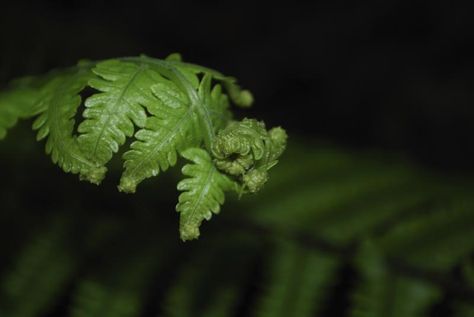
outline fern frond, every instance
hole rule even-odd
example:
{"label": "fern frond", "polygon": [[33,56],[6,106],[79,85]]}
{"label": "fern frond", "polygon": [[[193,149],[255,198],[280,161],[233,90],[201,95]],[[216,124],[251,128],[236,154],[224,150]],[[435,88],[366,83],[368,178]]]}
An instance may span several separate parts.
{"label": "fern frond", "polygon": [[[432,175],[422,175],[409,166],[400,165],[380,164],[373,159],[347,160],[341,155],[319,151],[299,153],[306,161],[300,170],[291,160],[283,161],[276,173],[278,179],[260,194],[257,203],[254,199],[250,205],[244,204],[241,209],[250,210],[246,214],[250,223],[254,223],[256,232],[260,237],[262,232],[295,240],[303,249],[312,248],[338,256],[352,257],[352,249],[369,236],[376,251],[356,255],[356,267],[360,274],[360,279],[356,284],[353,298],[354,306],[351,312],[352,316],[423,316],[441,299],[443,287],[454,293],[455,299],[466,293],[469,300],[473,293],[464,287],[458,290],[457,285],[443,284],[451,278],[447,273],[473,252],[472,223],[472,187],[462,186],[451,188],[445,184],[434,182]],[[466,299],[459,299],[459,306],[466,310]],[[290,151],[293,157],[298,157],[298,152]],[[290,189],[287,184],[296,184]],[[305,179],[305,183],[301,185],[301,179]]]}
{"label": "fern frond", "polygon": [[275,244],[275,253],[266,265],[270,267],[268,279],[268,283],[264,287],[263,293],[256,309],[258,317],[299,316],[319,316],[322,306],[328,298],[328,291],[334,282],[339,264],[337,259],[332,256],[320,252],[309,250],[305,250],[300,246],[288,241],[282,241]]}
{"label": "fern frond", "polygon": [[99,184],[105,175],[106,168],[92,161],[84,155],[80,148],[74,133],[74,117],[81,102],[80,92],[85,88],[89,81],[93,76],[89,66],[79,66],[73,70],[57,76],[47,83],[42,87],[38,101],[38,108],[42,110],[40,114],[33,124],[33,129],[38,130],[37,139],[40,140],[47,138],[46,147],[46,152],[51,155],[53,162],[59,165],[64,171],[76,174],[79,173],[81,177],[95,184]]}
{"label": "fern frond", "polygon": [[[167,308],[167,312],[166,317],[183,317],[196,316],[196,310],[193,304],[193,296],[199,296],[199,294],[193,293],[189,286],[196,282],[193,279],[199,278],[201,272],[197,270],[194,271],[195,276],[184,276],[169,292],[166,304]],[[232,316],[235,311],[236,304],[239,294],[238,288],[228,284],[227,288],[219,289],[214,295],[211,303],[198,315],[204,317],[223,317]],[[191,274],[185,272],[183,274]]]}
{"label": "fern frond", "polygon": [[377,252],[373,245],[369,243],[365,243],[356,259],[356,265],[361,275],[353,297],[353,304],[351,316],[356,317],[377,317],[381,316],[392,317],[416,317],[425,315],[430,306],[440,297],[440,293],[435,285],[431,285],[423,281],[414,279],[406,276],[400,276],[388,270],[383,258]]}
{"label": "fern frond", "polygon": [[203,126],[209,126],[212,134],[213,135],[211,141],[214,141],[215,134],[227,125],[231,117],[231,114],[229,110],[229,104],[227,96],[222,93],[221,85],[217,84],[213,88],[211,83],[212,79],[212,75],[208,74],[205,74],[202,79],[199,86],[198,91],[199,98],[206,107],[200,107],[202,110],[202,115],[200,116]]}
{"label": "fern frond", "polygon": [[210,74],[214,78],[222,83],[233,103],[243,108],[248,108],[253,104],[254,100],[253,96],[250,91],[246,90],[242,90],[236,82],[236,79],[232,77],[226,76],[212,69],[199,65],[183,62],[181,55],[175,53],[167,57],[167,60],[175,67],[184,73],[199,74]]}
{"label": "fern frond", "polygon": [[[66,242],[72,238],[67,234],[84,216],[83,212],[72,215],[65,234],[57,234],[46,257],[39,252],[27,257],[19,256],[9,271],[7,265],[0,265],[0,270],[5,270],[3,281],[16,280],[7,276],[21,271],[25,279],[12,284],[33,285],[28,288],[22,285],[19,297],[0,295],[0,316],[27,316],[31,308],[15,308],[21,304],[42,302],[34,310],[43,312],[47,304],[55,310],[60,308],[51,304],[55,296],[59,302],[73,298],[73,314],[91,316],[149,315],[154,316],[311,316],[332,315],[368,317],[379,316],[398,317],[446,315],[460,317],[470,317],[472,313],[474,271],[469,261],[474,251],[472,235],[472,187],[467,180],[451,184],[443,178],[435,180],[432,175],[414,171],[414,167],[373,158],[373,153],[365,156],[317,145],[308,150],[308,142],[297,148],[291,145],[288,159],[283,159],[271,182],[258,197],[227,204],[230,208],[218,226],[209,226],[210,233],[204,240],[185,246],[176,246],[176,254],[166,247],[169,222],[142,201],[133,204],[134,216],[112,218],[125,225],[112,229],[122,232],[121,238],[87,256],[87,263],[82,262],[82,251],[96,248],[105,230],[101,228],[85,233],[89,243],[79,248]],[[201,142],[200,147],[183,149],[179,154],[192,161],[186,168],[190,183],[183,186],[194,192],[189,199],[189,204],[207,209],[207,214],[213,214],[212,206],[219,208],[219,194],[209,203],[198,204],[195,198],[201,195],[207,198],[213,187],[202,181],[213,167],[232,183],[231,190],[241,191],[239,176],[225,174],[215,165],[215,159]],[[80,263],[83,274],[66,275],[59,284],[53,271],[62,269],[55,262],[63,253],[71,258],[76,269]],[[40,270],[32,259],[30,271],[23,268],[19,263],[32,258],[48,269]],[[113,201],[118,198],[103,190],[96,199]],[[144,231],[147,239],[134,239],[135,235]],[[4,217],[4,229],[15,212]],[[204,218],[192,218],[195,229]],[[155,257],[160,254],[155,266],[146,259]],[[137,225],[130,226],[135,216],[141,219]],[[12,228],[4,236],[20,234]],[[118,254],[110,258],[110,251],[115,246]],[[58,230],[52,226],[41,237]],[[25,223],[21,233],[29,230]],[[23,212],[16,222],[22,223]],[[295,165],[294,157],[302,158]],[[467,262],[465,271],[458,271]],[[218,185],[219,193],[226,187]],[[39,300],[44,295],[48,300]]]}
{"label": "fern frond", "polygon": [[[116,232],[118,225],[110,218],[91,221],[76,217],[80,214],[83,218],[83,213],[72,213],[66,214],[62,212],[51,218],[46,226],[41,228],[28,240],[23,248],[12,259],[6,274],[0,283],[0,316],[17,317],[34,317],[43,315],[54,303],[56,299],[64,293],[77,272],[85,262],[86,258],[101,248]],[[77,232],[83,232],[83,236],[78,236]]]}
{"label": "fern frond", "polygon": [[209,125],[215,132],[223,126],[230,118],[229,105],[226,95],[222,93],[221,88],[217,84],[211,91],[211,79],[210,75],[205,75],[199,87],[198,92],[200,98],[205,105],[204,124],[199,118],[185,93],[173,82],[165,79],[161,80],[152,87],[153,94],[157,100],[151,103],[147,110],[154,116],[147,118],[146,127],[135,134],[136,141],[132,143],[131,150],[124,154],[125,161],[124,165],[125,169],[121,179],[120,190],[127,192],[134,192],[137,185],[146,178],[157,175],[160,171],[164,171],[177,163],[177,152],[186,148],[199,146],[206,138],[201,131],[208,131],[204,126]]}
{"label": "fern frond", "polygon": [[67,240],[68,231],[71,227],[65,217],[57,220],[48,228],[44,232],[40,232],[37,237],[24,248],[13,263],[9,273],[0,285],[0,313],[2,316],[17,317],[34,317],[48,309],[65,286],[66,283],[71,277],[78,264],[73,254],[69,252],[63,245],[63,241]]}
{"label": "fern frond", "polygon": [[150,105],[148,110],[153,116],[147,118],[146,126],[135,134],[137,140],[131,144],[131,150],[124,154],[124,170],[119,188],[123,191],[128,192],[134,192],[138,183],[147,178],[158,174],[160,170],[165,171],[171,166],[175,165],[177,161],[177,152],[191,146],[198,146],[202,140],[202,136],[197,123],[197,117],[190,106],[187,96],[172,82],[168,80],[162,79],[157,83],[152,86],[153,97],[156,99]]}
{"label": "fern frond", "polygon": [[[112,256],[113,261],[108,262],[106,272],[100,272],[100,275],[85,278],[78,286],[74,295],[73,304],[71,308],[71,317],[130,317],[139,316],[144,304],[142,299],[152,281],[153,274],[159,266],[157,264],[159,257],[157,257],[156,249],[145,248],[141,254],[135,254],[131,257],[126,259],[122,259]],[[119,259],[122,264],[118,267],[114,267]]]}
{"label": "fern frond", "polygon": [[18,87],[4,92],[0,92],[0,140],[5,138],[8,129],[14,126],[18,120],[30,117],[35,114],[35,109],[34,105],[36,100],[38,97],[38,91],[35,89],[27,87]]}
{"label": "fern frond", "polygon": [[[474,316],[474,301],[471,300],[470,302],[460,300],[453,303],[453,317],[469,317]],[[468,290],[474,291],[474,258],[472,257],[466,260],[462,265],[462,279],[467,285]]]}
{"label": "fern frond", "polygon": [[471,229],[474,222],[474,215],[472,211],[472,204],[460,200],[454,204],[450,204],[447,206],[442,205],[425,214],[413,215],[381,236],[377,243],[387,256],[392,257],[398,257],[402,256],[408,262],[423,268],[439,271],[447,271],[462,260],[471,254],[474,249],[474,233]]}
{"label": "fern frond", "polygon": [[204,219],[209,220],[214,212],[216,214],[220,212],[220,207],[224,202],[224,191],[236,190],[236,184],[228,177],[223,174],[213,165],[211,157],[204,149],[192,148],[182,152],[183,157],[193,162],[195,164],[188,164],[183,167],[182,171],[184,175],[189,176],[189,178],[182,180],[178,185],[178,190],[183,191],[179,198],[179,202],[176,209],[180,214],[180,230],[181,238],[183,241],[199,238],[199,226]]}
{"label": "fern frond", "polygon": [[[250,214],[250,217],[262,223],[290,228],[304,229],[335,240],[346,241],[351,238],[359,232],[366,233],[368,229],[384,219],[403,210],[398,208],[418,202],[424,197],[406,191],[394,199],[385,196],[384,192],[393,192],[400,186],[406,186],[407,181],[411,180],[410,173],[400,169],[395,168],[387,170],[374,167],[358,161],[355,166],[350,163],[341,162],[336,164],[332,162],[325,163],[313,155],[307,164],[315,167],[304,171],[286,165],[280,170],[284,171],[290,169],[294,170],[296,178],[286,179],[285,183],[279,183],[280,192],[285,187],[286,194],[277,200],[271,199],[272,192],[261,194],[262,203],[253,202],[256,210]],[[359,213],[365,212],[368,207],[373,216],[365,221]],[[297,185],[293,188],[288,188],[286,184],[291,183],[297,184],[302,177],[306,180],[301,186]],[[338,228],[344,225],[351,227],[351,231],[341,232]],[[314,172],[326,169],[327,174]],[[347,224],[355,223],[353,227]]]}
{"label": "fern frond", "polygon": [[228,234],[228,240],[213,240],[197,249],[191,258],[183,263],[183,267],[179,269],[176,279],[166,294],[163,305],[166,317],[186,317],[190,316],[211,317],[226,317],[235,315],[241,300],[241,293],[250,277],[252,265],[257,255],[257,244],[244,235]]}
{"label": "fern frond", "polygon": [[209,105],[209,113],[214,126],[216,130],[216,134],[220,130],[224,128],[227,123],[231,120],[232,114],[229,109],[230,104],[228,96],[224,93],[221,85],[216,83],[212,89],[209,85],[209,92],[203,92],[207,94],[207,101]]}
{"label": "fern frond", "polygon": [[79,125],[78,130],[80,134],[78,141],[82,150],[89,159],[101,165],[107,163],[118,150],[120,146],[124,144],[127,137],[131,137],[134,133],[134,125],[144,127],[146,119],[145,107],[154,102],[151,87],[163,77],[146,65],[124,62],[117,60],[111,60],[97,64],[92,71],[98,76],[92,77],[88,82],[89,86],[100,92],[87,99],[85,103],[86,109],[83,114],[85,120]]}
{"label": "fern frond", "polygon": [[474,316],[474,305],[467,303],[463,302],[465,303],[458,303],[455,307],[453,317],[470,317]]}
{"label": "fern frond", "polygon": [[[178,153],[194,148],[204,148],[208,157],[207,170],[213,172],[210,182],[219,182],[210,187],[206,180],[181,182],[180,187],[188,192],[182,194],[178,208],[182,215],[183,241],[199,236],[198,227],[203,219],[209,219],[212,212],[217,213],[224,200],[223,191],[228,178],[226,170],[217,171],[214,165],[211,148],[219,148],[220,132],[225,130],[231,119],[228,93],[234,102],[247,107],[254,101],[250,93],[240,89],[234,78],[225,76],[211,69],[182,62],[179,55],[175,54],[164,60],[155,59],[145,56],[120,58],[96,62],[86,61],[65,70],[53,72],[0,95],[0,140],[4,137],[7,129],[13,126],[18,119],[38,115],[33,124],[38,140],[46,139],[46,151],[61,168],[95,184],[99,184],[105,176],[107,170],[106,165],[126,142],[128,138],[132,138],[130,149],[124,149],[124,170],[118,187],[120,191],[133,193],[139,183],[177,164]],[[258,123],[262,136],[255,134],[245,136],[247,142],[262,143],[258,156],[246,158],[249,168],[235,181],[243,194],[247,190],[254,193],[261,188],[267,179],[267,172],[277,161],[285,146],[286,134],[279,128],[266,131],[263,123]],[[83,101],[85,108],[81,122],[74,122]],[[89,92],[88,87],[95,91],[84,102],[81,96]]]}

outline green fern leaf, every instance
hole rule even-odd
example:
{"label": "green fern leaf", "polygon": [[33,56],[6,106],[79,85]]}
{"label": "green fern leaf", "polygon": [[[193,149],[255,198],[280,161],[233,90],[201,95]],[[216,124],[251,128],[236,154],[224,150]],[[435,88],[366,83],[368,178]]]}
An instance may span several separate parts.
{"label": "green fern leaf", "polygon": [[[163,305],[164,311],[163,317],[181,317],[196,316],[206,317],[235,316],[239,305],[240,295],[245,288],[246,283],[253,280],[250,274],[258,252],[256,247],[260,244],[252,240],[247,236],[233,233],[229,233],[226,239],[211,240],[199,247],[188,261],[180,268],[175,280],[166,294]],[[219,253],[219,257],[214,256]]]}
{"label": "green fern leaf", "polygon": [[[458,301],[454,303],[453,311],[455,312],[454,317],[470,317],[474,316],[474,302],[472,301],[468,302]],[[463,264],[463,276],[465,281],[468,286],[468,289],[473,290],[474,288],[474,258],[472,258]]]}
{"label": "green fern leaf", "polygon": [[155,101],[150,88],[162,77],[145,64],[129,63],[116,60],[111,60],[97,64],[93,71],[98,77],[89,80],[88,85],[101,92],[88,98],[85,103],[86,109],[83,114],[85,119],[79,126],[78,130],[81,134],[78,139],[81,148],[91,160],[102,165],[108,162],[121,146],[125,143],[126,137],[131,137],[134,132],[134,124],[139,127],[145,127],[146,115],[144,107],[149,105]]}
{"label": "green fern leaf", "polygon": [[183,62],[180,54],[175,53],[168,56],[167,59],[173,66],[181,72],[190,76],[190,74],[209,74],[215,79],[221,82],[228,93],[233,103],[240,107],[245,108],[251,107],[254,101],[253,96],[250,91],[246,90],[242,90],[236,82],[235,78],[226,76],[212,69],[199,65]]}
{"label": "green fern leaf", "polygon": [[195,111],[196,107],[191,104],[187,95],[172,81],[162,78],[152,87],[153,95],[157,99],[149,104],[148,109],[153,116],[147,118],[147,122],[144,129],[142,129],[135,134],[136,141],[132,143],[131,150],[124,154],[125,161],[124,165],[125,169],[119,186],[120,190],[127,192],[134,192],[137,185],[145,179],[157,175],[160,171],[164,171],[177,163],[177,152],[186,148],[199,146],[207,137],[201,131],[207,131],[206,126],[210,126],[214,133],[226,124],[230,118],[229,105],[226,95],[222,94],[221,88],[217,84],[211,92],[211,79],[210,75],[205,75],[198,89],[199,100],[203,104],[202,108],[207,110],[203,112],[205,117],[203,122]]}
{"label": "green fern leaf", "polygon": [[71,228],[71,223],[63,217],[41,232],[21,250],[13,264],[10,272],[0,284],[0,315],[15,317],[34,317],[46,311],[63,289],[77,267],[77,258],[63,245],[68,238],[68,232]]}
{"label": "green fern leaf", "polygon": [[456,317],[473,317],[474,315],[474,305],[469,303],[464,303],[466,302],[462,303],[458,303],[455,307],[455,312],[453,316]]}
{"label": "green fern leaf", "polygon": [[41,95],[38,102],[38,106],[42,111],[38,118],[34,121],[33,128],[38,130],[37,139],[41,140],[47,137],[46,148],[46,152],[51,155],[53,162],[58,164],[64,171],[74,173],[79,173],[83,179],[86,179],[93,183],[99,184],[105,175],[106,169],[85,157],[79,147],[77,140],[73,135],[74,121],[74,117],[78,107],[81,103],[81,98],[79,94],[85,87],[93,75],[89,67],[83,66],[60,76],[57,76],[46,84],[41,90]]}
{"label": "green fern leaf", "polygon": [[271,257],[271,263],[267,263],[271,268],[269,271],[269,283],[264,287],[266,288],[257,307],[257,317],[299,316],[314,316],[320,312],[323,304],[327,297],[327,292],[336,276],[338,265],[337,259],[322,253],[309,250],[305,250],[299,246],[287,241],[282,241],[276,244],[275,256]]}
{"label": "green fern leaf", "polygon": [[209,220],[214,212],[216,214],[220,212],[220,207],[224,202],[224,191],[236,189],[235,183],[226,176],[220,173],[213,164],[210,156],[205,150],[197,148],[192,148],[181,153],[187,159],[193,161],[194,164],[188,164],[184,166],[182,170],[183,174],[190,177],[181,181],[178,185],[178,190],[184,191],[179,197],[179,202],[176,208],[180,215],[180,234],[183,241],[195,239],[199,236],[199,226],[204,219]]}
{"label": "green fern leaf", "polygon": [[0,140],[5,138],[8,129],[12,127],[17,123],[18,119],[25,118],[32,116],[35,111],[34,106],[35,102],[38,97],[38,92],[34,89],[25,87],[23,88],[19,88],[0,93]]}
{"label": "green fern leaf", "polygon": [[[174,54],[165,60],[154,59],[145,56],[121,58],[97,62],[84,61],[74,67],[53,72],[0,95],[0,139],[4,137],[7,129],[14,125],[19,118],[37,115],[33,127],[37,132],[37,140],[46,139],[46,151],[64,171],[79,174],[80,178],[96,184],[102,181],[107,170],[106,165],[125,143],[128,138],[134,138],[129,149],[124,151],[124,169],[118,190],[125,192],[135,192],[137,184],[177,164],[178,154],[189,149],[203,147],[206,156],[203,161],[202,153],[190,159],[200,160],[196,167],[185,167],[185,172],[203,168],[191,179],[181,182],[179,188],[185,191],[181,196],[178,206],[182,221],[181,230],[183,241],[199,236],[198,225],[205,219],[209,219],[212,213],[217,213],[224,200],[223,191],[229,189],[248,188],[250,192],[257,192],[268,178],[267,171],[276,163],[286,144],[286,135],[280,127],[267,132],[263,123],[258,122],[262,135],[254,134],[245,136],[247,142],[261,144],[256,157],[246,156],[247,171],[234,178],[236,184],[227,178],[228,172],[222,168],[216,169],[213,150],[225,146],[220,132],[226,129],[231,119],[228,93],[233,101],[247,107],[252,101],[251,94],[240,89],[234,79],[207,68],[182,62],[179,55]],[[75,132],[75,119],[83,100],[81,95],[89,94],[88,87],[96,91],[84,101],[85,110]],[[233,164],[234,153],[224,153],[226,164]],[[238,137],[245,137],[243,132],[231,141],[239,142]]]}
{"label": "green fern leaf", "polygon": [[461,260],[472,254],[474,247],[474,232],[471,227],[474,222],[474,214],[472,211],[473,204],[466,201],[459,197],[456,203],[445,206],[441,205],[428,213],[415,215],[409,217],[404,221],[387,232],[376,242],[388,257],[403,257],[405,261],[422,268],[440,271],[449,271]]}
{"label": "green fern leaf", "polygon": [[353,295],[353,300],[352,317],[377,317],[381,316],[394,317],[414,317],[423,316],[431,305],[440,297],[440,292],[435,286],[406,276],[401,276],[389,271],[382,258],[372,244],[365,243],[356,259],[356,265],[361,275],[362,280],[360,281]]}
{"label": "green fern leaf", "polygon": [[[127,254],[133,253],[133,256],[126,259],[120,259],[123,255],[123,249],[118,255],[112,254],[107,264],[107,271],[84,279],[78,286],[74,296],[74,301],[71,311],[70,316],[75,317],[130,317],[139,316],[143,308],[144,304],[142,299],[149,285],[152,281],[152,277],[155,270],[160,268],[157,262],[162,259],[157,256],[156,247],[152,248],[144,248],[136,255],[131,249]],[[115,267],[117,262],[121,262],[121,266]],[[135,240],[138,245],[140,242]]]}
{"label": "green fern leaf", "polygon": [[211,89],[209,96],[209,106],[211,119],[214,123],[216,131],[224,128],[227,123],[231,120],[232,116],[231,112],[229,110],[229,99],[227,95],[223,93],[222,85],[218,84]]}
{"label": "green fern leaf", "polygon": [[120,190],[127,192],[134,192],[137,184],[146,178],[158,175],[160,170],[164,171],[176,164],[178,151],[190,146],[197,146],[201,140],[201,134],[197,126],[197,121],[196,114],[193,112],[186,95],[171,81],[163,78],[152,87],[153,95],[155,99],[149,106],[149,112],[154,115],[147,118],[145,128],[137,132],[135,136],[137,140],[131,144],[131,150],[124,154],[124,165],[125,169],[121,179]]}
{"label": "green fern leaf", "polygon": [[220,85],[215,85],[213,89],[211,84],[212,76],[209,74],[205,74],[199,86],[198,91],[199,98],[204,106],[199,107],[203,113],[200,117],[204,121],[203,126],[209,126],[213,137],[220,130],[226,126],[230,119],[231,115],[228,109],[229,105],[228,99],[226,95],[222,94],[222,89]]}

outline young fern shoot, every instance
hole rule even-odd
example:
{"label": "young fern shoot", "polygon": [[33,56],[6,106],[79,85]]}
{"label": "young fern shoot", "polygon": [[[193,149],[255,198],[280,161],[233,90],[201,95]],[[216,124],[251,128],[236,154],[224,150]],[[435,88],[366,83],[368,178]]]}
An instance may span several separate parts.
{"label": "young fern shoot", "polygon": [[[33,129],[37,131],[37,140],[46,140],[46,152],[51,155],[53,161],[65,171],[79,175],[80,179],[99,185],[107,172],[106,165],[125,143],[128,138],[133,138],[130,148],[123,155],[123,173],[118,187],[121,192],[133,193],[141,182],[175,165],[180,156],[191,162],[181,169],[185,178],[179,182],[178,188],[181,192],[176,209],[180,214],[180,234],[183,241],[198,238],[201,223],[220,211],[220,207],[224,202],[224,193],[230,191],[240,194],[257,192],[268,179],[268,170],[276,164],[286,145],[287,133],[280,127],[267,130],[263,122],[252,119],[233,121],[229,101],[240,107],[249,107],[253,101],[251,93],[240,89],[234,78],[225,76],[216,71],[200,66],[183,62],[178,54],[173,54],[164,60],[156,59],[145,56],[120,58],[96,62],[84,61],[69,69],[54,71],[44,76],[28,78],[13,82],[7,90],[0,93],[0,139],[4,138],[8,129],[14,126],[19,119],[34,118]],[[75,132],[75,116],[82,102],[85,107],[82,121]],[[88,87],[97,92],[83,101],[80,93]]]}

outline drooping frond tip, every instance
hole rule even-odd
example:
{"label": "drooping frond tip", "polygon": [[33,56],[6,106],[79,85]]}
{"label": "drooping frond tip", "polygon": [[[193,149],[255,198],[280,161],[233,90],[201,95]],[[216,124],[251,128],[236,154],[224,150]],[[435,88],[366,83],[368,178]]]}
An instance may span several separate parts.
{"label": "drooping frond tip", "polygon": [[[253,96],[249,91],[241,89],[235,79],[208,68],[183,62],[179,54],[173,54],[163,60],[155,59],[145,56],[120,58],[96,62],[82,61],[77,66],[36,78],[29,78],[13,85],[11,89],[0,94],[0,139],[4,137],[8,129],[15,125],[18,119],[36,117],[33,127],[37,132],[37,140],[46,139],[46,151],[64,171],[79,174],[80,179],[99,185],[107,171],[106,165],[125,143],[131,138],[130,148],[123,153],[124,167],[119,187],[120,191],[133,193],[141,182],[175,165],[180,155],[194,163],[183,167],[183,175],[190,177],[179,183],[178,188],[182,191],[177,208],[181,215],[181,236],[183,240],[195,239],[199,234],[199,226],[203,220],[218,212],[224,200],[224,191],[234,190],[240,194],[247,192],[256,193],[268,179],[268,170],[275,165],[285,147],[286,135],[283,129],[277,128],[266,131],[264,123],[251,119],[245,119],[240,122],[231,120],[230,102],[242,107],[249,107],[253,102]],[[82,103],[85,107],[82,121],[76,124],[75,119]],[[81,95],[87,87],[96,92],[83,101]]]}
{"label": "drooping frond tip", "polygon": [[255,193],[260,190],[268,179],[268,170],[276,164],[279,157],[285,149],[287,136],[285,131],[278,127],[267,131],[263,122],[259,122],[253,119],[245,119],[241,121],[233,121],[217,135],[212,146],[211,155],[203,149],[192,148],[182,152],[182,156],[194,163],[183,166],[183,174],[192,177],[181,181],[178,185],[178,189],[184,192],[180,195],[177,210],[181,213],[180,228],[182,241],[198,238],[200,225],[203,220],[209,220],[213,213],[218,214],[221,206],[224,202],[224,191],[234,191],[240,194],[248,192]]}
{"label": "drooping frond tip", "polygon": [[195,164],[186,164],[182,169],[183,174],[189,177],[179,182],[177,189],[184,192],[179,196],[179,202],[176,209],[180,214],[180,229],[181,237],[183,241],[194,239],[199,236],[199,226],[204,219],[209,220],[214,212],[216,214],[220,212],[220,207],[224,202],[224,192],[235,189],[236,184],[227,176],[218,171],[214,165],[210,156],[205,150],[197,148],[192,148],[183,152],[181,155]]}

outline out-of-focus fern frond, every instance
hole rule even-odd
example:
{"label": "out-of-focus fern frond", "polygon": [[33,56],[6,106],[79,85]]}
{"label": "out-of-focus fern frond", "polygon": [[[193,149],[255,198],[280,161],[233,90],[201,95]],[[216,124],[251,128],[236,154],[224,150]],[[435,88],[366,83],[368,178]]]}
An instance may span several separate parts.
{"label": "out-of-focus fern frond", "polygon": [[[339,263],[355,254],[354,268],[360,273],[351,295],[353,308],[347,310],[353,316],[418,316],[428,314],[432,306],[442,300],[443,291],[454,292],[462,298],[463,311],[467,311],[466,298],[474,299],[473,288],[464,284],[461,291],[449,283],[449,271],[474,252],[472,200],[472,186],[464,182],[457,185],[434,180],[433,175],[420,173],[415,167],[404,164],[383,164],[384,157],[377,161],[369,157],[354,157],[349,153],[319,150],[304,153],[305,168],[293,168],[284,160],[276,172],[278,178],[284,181],[270,184],[257,199],[243,205],[248,209],[246,220],[257,233],[281,235],[296,241],[303,247],[332,254]],[[304,184],[290,189],[287,184],[300,184],[299,179],[306,179]],[[271,290],[277,294],[283,283],[276,283]],[[298,302],[287,295],[286,300],[292,303]],[[283,295],[271,308],[284,301]],[[284,259],[290,264],[291,255]],[[367,240],[372,247],[365,247]],[[279,310],[269,316],[278,315]],[[270,258],[273,262],[279,258]]]}
{"label": "out-of-focus fern frond", "polygon": [[212,241],[210,245],[204,245],[198,249],[196,254],[191,261],[185,263],[177,275],[176,281],[168,292],[163,304],[166,312],[165,317],[185,317],[189,316],[220,317],[232,316],[238,308],[247,279],[250,278],[251,266],[257,255],[255,245],[246,236],[240,237],[232,235],[228,241]]}
{"label": "out-of-focus fern frond", "polygon": [[370,242],[362,244],[360,252],[356,257],[356,266],[360,276],[354,293],[352,297],[353,300],[351,316],[356,317],[376,317],[380,316],[395,317],[408,317],[425,316],[429,308],[440,296],[440,292],[435,285],[431,285],[422,280],[417,280],[411,277],[400,275],[395,272],[391,272],[389,267],[384,263],[384,259]]}
{"label": "out-of-focus fern frond", "polygon": [[[468,302],[464,301],[454,302],[454,307],[455,317],[469,317],[474,316],[474,301]],[[474,259],[469,259],[463,266],[463,278],[470,288],[474,290]]]}
{"label": "out-of-focus fern frond", "polygon": [[387,256],[404,258],[408,262],[412,263],[424,268],[441,271],[445,271],[450,269],[472,253],[474,246],[474,230],[471,230],[473,226],[474,222],[473,204],[460,197],[458,201],[449,203],[449,204],[418,215],[411,215],[403,222],[387,231],[378,241],[381,249],[386,250]]}
{"label": "out-of-focus fern frond", "polygon": [[9,272],[5,276],[1,283],[0,310],[0,315],[16,317],[33,317],[45,312],[55,301],[68,282],[78,265],[76,258],[63,243],[68,240],[67,235],[72,225],[64,218],[57,220],[43,232],[38,233],[21,251]]}
{"label": "out-of-focus fern frond", "polygon": [[37,91],[33,89],[25,87],[26,88],[18,88],[4,92],[0,92],[0,139],[2,139],[6,136],[7,130],[15,125],[20,118],[27,118],[35,114],[34,102],[37,97]]}
{"label": "out-of-focus fern frond", "polygon": [[[41,236],[50,237],[47,247],[25,247],[3,276],[3,295],[0,299],[0,317],[39,317],[63,290],[69,302],[67,315],[74,317],[91,316],[141,316],[194,317],[249,316],[253,317],[294,316],[326,316],[335,310],[339,316],[368,317],[439,316],[438,307],[442,307],[443,317],[473,317],[474,287],[472,257],[474,253],[472,185],[469,180],[450,180],[419,169],[406,163],[394,163],[394,158],[357,154],[320,145],[311,150],[307,144],[300,147],[292,146],[275,171],[273,179],[259,195],[229,202],[229,211],[214,224],[209,224],[209,235],[196,243],[175,247],[171,246],[172,237],[167,232],[174,227],[141,200],[132,206],[124,219],[119,218],[121,238],[105,247],[101,242],[101,230],[93,225],[85,248],[69,247],[70,231],[81,218],[79,213],[74,213],[68,225],[52,226]],[[181,190],[193,190],[195,181],[208,190],[193,196],[202,200],[182,199],[190,206],[187,210],[201,211],[193,216],[194,226],[210,215],[201,209],[216,211],[222,200],[221,192],[212,189],[217,180],[213,176],[217,169],[204,149],[196,148],[181,154],[192,161],[184,170],[191,181],[180,185]],[[113,201],[118,198],[104,191],[98,200]],[[140,225],[131,225],[129,218],[142,216],[146,218]],[[87,263],[81,262],[86,251],[97,250]],[[148,233],[150,238],[136,239],[143,231]],[[78,272],[78,266],[85,268],[72,280],[73,272]],[[226,176],[230,184],[236,180],[232,176]],[[38,267],[46,267],[41,277]],[[189,79],[197,73],[189,70]],[[300,158],[296,165],[294,157]]]}
{"label": "out-of-focus fern frond", "polygon": [[[100,268],[101,272],[98,272],[93,276],[85,278],[78,286],[74,296],[73,305],[71,309],[71,317],[130,317],[139,316],[143,308],[143,299],[149,287],[153,280],[154,273],[160,268],[159,263],[164,262],[162,257],[165,248],[158,250],[155,248],[134,246],[142,252],[137,252],[129,248],[125,248],[126,252],[121,248],[119,255],[111,256],[109,261],[105,261]],[[134,241],[138,244],[140,241]]]}
{"label": "out-of-focus fern frond", "polygon": [[474,316],[474,306],[471,302],[471,304],[463,302],[464,303],[458,303],[455,307],[455,312],[454,317],[470,317]]}
{"label": "out-of-focus fern frond", "polygon": [[[17,317],[31,317],[40,315],[48,311],[72,280],[74,276],[84,263],[90,254],[94,254],[113,233],[116,228],[111,221],[103,222],[97,218],[95,222],[87,222],[88,226],[79,219],[74,220],[77,214],[73,213],[68,216],[61,214],[53,219],[49,225],[43,228],[31,237],[10,264],[6,273],[0,284],[0,316]],[[78,229],[83,226],[84,234],[79,240],[75,235]]]}
{"label": "out-of-focus fern frond", "polygon": [[263,293],[256,309],[256,316],[261,317],[296,316],[314,316],[321,312],[321,308],[328,299],[328,295],[332,285],[336,279],[338,261],[333,257],[323,253],[313,250],[308,250],[288,241],[281,241],[276,244],[274,252],[266,264],[268,274],[265,285],[262,285]]}

